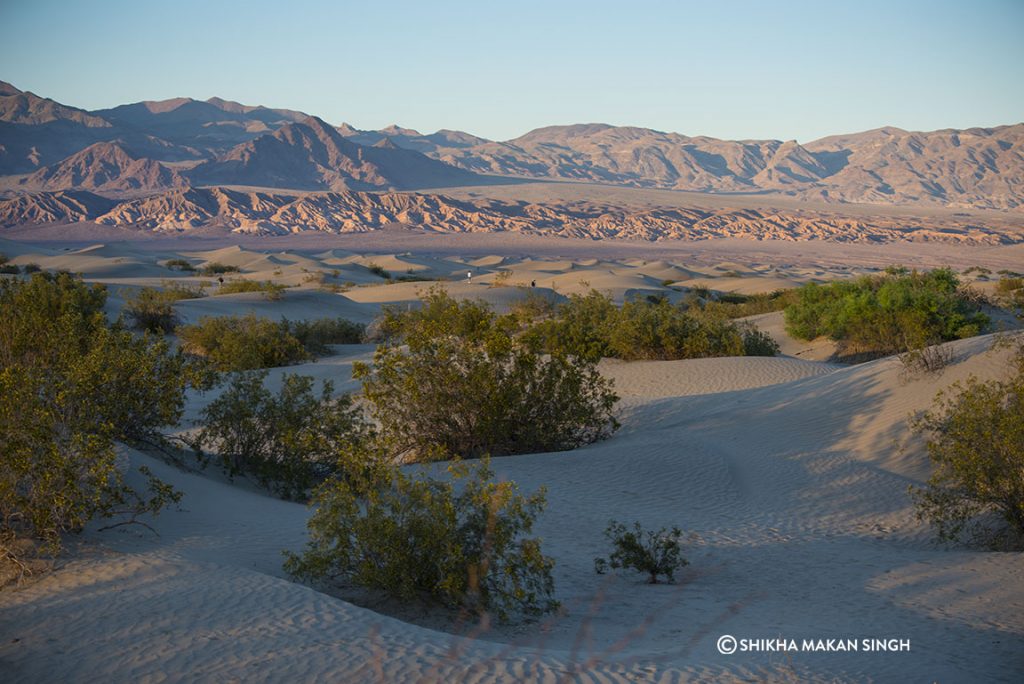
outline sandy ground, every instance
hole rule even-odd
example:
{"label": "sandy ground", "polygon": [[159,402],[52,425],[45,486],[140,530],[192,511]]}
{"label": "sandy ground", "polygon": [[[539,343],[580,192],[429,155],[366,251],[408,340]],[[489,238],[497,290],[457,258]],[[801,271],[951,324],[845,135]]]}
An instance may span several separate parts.
{"label": "sandy ground", "polygon": [[[989,353],[990,337],[953,342],[954,362],[942,375],[906,380],[895,358],[849,367],[827,363],[828,348],[787,339],[778,313],[753,318],[780,341],[785,356],[632,363],[604,360],[600,369],[617,383],[623,427],[612,439],[571,452],[510,457],[494,461],[495,470],[527,491],[546,485],[549,503],[534,529],[555,561],[556,591],[564,612],[540,623],[492,627],[483,631],[416,608],[353,603],[292,582],[281,571],[281,550],[302,547],[309,510],[203,474],[187,473],[125,448],[126,458],[149,467],[187,494],[180,511],[167,511],[152,522],[159,536],[129,528],[84,534],[81,548],[57,570],[20,588],[0,592],[0,679],[12,682],[344,681],[599,682],[757,681],[1019,681],[1024,672],[1024,567],[1018,554],[935,547],[928,529],[916,520],[905,489],[928,478],[928,463],[920,442],[905,428],[908,414],[927,407],[938,390],[970,375],[991,379],[1007,372],[1006,352]],[[342,247],[188,250],[111,244],[85,250],[3,241],[0,249],[15,261],[68,268],[111,286],[113,314],[131,289],[172,278],[205,279],[167,271],[159,262],[173,256],[238,265],[245,278],[293,280],[298,284],[275,303],[250,294],[186,300],[178,308],[185,319],[251,310],[266,316],[340,315],[370,321],[383,304],[409,303],[428,282],[385,283],[366,268],[374,263],[398,275],[457,278],[441,284],[458,296],[480,297],[504,308],[536,280],[536,290],[558,297],[594,286],[620,299],[646,291],[675,293],[694,281],[728,290],[766,291],[785,284],[852,276],[877,265],[831,256],[832,261],[748,258],[652,259],[632,254],[525,254],[363,253]],[[688,535],[685,554],[691,563],[675,585],[647,585],[639,574],[595,575],[592,559],[609,552],[602,532],[611,518],[652,527],[679,525]],[[720,653],[715,645],[722,634],[742,639],[906,639],[907,652]],[[271,387],[288,371],[335,379],[339,391],[352,391],[351,363],[371,358],[372,346],[359,344],[317,362],[271,372]],[[350,288],[337,294],[302,281],[312,272],[336,272],[327,279]],[[184,429],[214,394],[190,396]]]}

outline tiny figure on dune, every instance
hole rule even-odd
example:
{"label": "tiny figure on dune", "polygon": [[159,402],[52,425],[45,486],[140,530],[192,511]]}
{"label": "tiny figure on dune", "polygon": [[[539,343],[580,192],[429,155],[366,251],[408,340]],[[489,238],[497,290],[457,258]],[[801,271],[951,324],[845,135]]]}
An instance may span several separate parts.
{"label": "tiny figure on dune", "polygon": [[471,283],[472,281],[472,271],[468,271],[470,272],[467,272],[467,283]]}
{"label": "tiny figure on dune", "polygon": [[531,280],[531,285],[530,283],[531,288],[535,288],[536,286],[536,282],[535,280]]}

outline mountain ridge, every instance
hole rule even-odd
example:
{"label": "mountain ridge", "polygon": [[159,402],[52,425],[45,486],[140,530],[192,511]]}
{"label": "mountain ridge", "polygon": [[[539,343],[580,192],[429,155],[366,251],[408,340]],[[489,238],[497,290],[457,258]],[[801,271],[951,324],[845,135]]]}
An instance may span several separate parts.
{"label": "mountain ridge", "polygon": [[727,237],[844,242],[934,241],[991,245],[1024,242],[1024,230],[977,224],[969,218],[944,219],[876,217],[852,218],[826,212],[787,212],[771,209],[668,207],[625,208],[600,202],[568,201],[541,203],[488,199],[461,200],[437,194],[344,191],[295,194],[218,187],[202,188],[187,187],[139,198],[115,201],[84,191],[43,192],[0,201],[0,226],[93,222],[102,225],[162,233],[187,234],[199,228],[217,228],[228,232],[270,235],[312,232],[342,233],[375,231],[395,225],[437,233],[506,232],[592,239],[623,238],[653,241],[669,239],[703,239]]}
{"label": "mountain ridge", "polygon": [[426,134],[394,124],[378,131],[362,131],[344,123],[336,127],[299,111],[247,105],[213,96],[205,101],[186,98],[141,102],[90,112],[65,105],[0,82],[0,174],[35,176],[44,167],[69,166],[74,155],[99,142],[123,144],[136,159],[151,160],[117,183],[42,183],[46,189],[97,189],[112,193],[162,189],[179,181],[165,178],[153,163],[174,165],[174,173],[193,184],[261,186],[284,190],[368,190],[413,189],[485,183],[485,176],[540,180],[563,180],[723,194],[737,193],[776,194],[814,202],[937,206],[1024,211],[1024,124],[920,132],[888,127],[826,137],[806,143],[777,140],[723,140],[631,126],[590,123],[540,127],[508,141],[492,141],[460,131],[444,130]]}

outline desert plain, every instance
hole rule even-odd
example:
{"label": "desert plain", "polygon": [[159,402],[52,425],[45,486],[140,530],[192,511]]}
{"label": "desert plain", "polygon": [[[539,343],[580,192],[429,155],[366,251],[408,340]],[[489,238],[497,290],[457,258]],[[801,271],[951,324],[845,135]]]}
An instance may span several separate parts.
{"label": "desert plain", "polygon": [[[614,380],[622,429],[609,439],[572,451],[495,458],[494,471],[529,492],[545,485],[549,504],[534,529],[552,558],[559,612],[537,621],[482,624],[353,590],[319,591],[290,579],[282,570],[282,550],[299,550],[306,537],[307,506],[277,499],[258,488],[122,447],[125,462],[146,466],[186,494],[179,510],[169,509],[150,522],[157,534],[131,527],[99,532],[92,525],[52,571],[1,597],[0,669],[10,682],[121,681],[458,681],[627,682],[730,681],[1017,681],[1024,670],[1024,569],[1019,554],[937,546],[931,529],[916,519],[906,488],[924,483],[931,471],[922,441],[906,426],[909,415],[929,407],[937,392],[972,375],[984,380],[1003,377],[1009,370],[1008,351],[992,351],[993,334],[948,343],[952,360],[942,373],[908,378],[896,356],[850,366],[834,362],[832,342],[792,340],[778,311],[751,319],[780,343],[781,355],[664,361],[601,361],[600,372]],[[7,231],[0,248],[14,263],[69,270],[108,287],[112,318],[137,288],[207,281],[210,296],[177,302],[182,322],[251,312],[273,319],[343,318],[370,324],[386,305],[413,306],[424,289],[439,285],[455,298],[483,299],[501,312],[530,291],[557,299],[594,288],[616,300],[653,295],[679,300],[692,288],[751,294],[875,273],[888,266],[1010,269],[1024,265],[1024,245],[940,241],[867,243],[742,239],[601,241],[504,233],[452,234],[402,228],[338,235],[245,236],[226,232],[180,236],[73,225]],[[674,584],[648,585],[638,573],[597,574],[592,559],[608,551],[602,532],[612,518],[684,529],[686,566]],[[372,359],[373,345],[340,345],[314,362],[271,370],[266,383],[273,389],[287,372],[334,380],[337,393],[358,391],[351,364]],[[171,258],[236,266],[239,277],[288,285],[282,299],[268,302],[260,293],[217,295],[214,279],[166,269]],[[880,640],[893,650],[719,652],[722,636],[753,640]],[[179,432],[188,431],[215,392],[191,394]],[[983,291],[995,284],[977,271],[962,277]],[[411,278],[385,282],[371,267]],[[545,184],[536,192],[564,191]]]}

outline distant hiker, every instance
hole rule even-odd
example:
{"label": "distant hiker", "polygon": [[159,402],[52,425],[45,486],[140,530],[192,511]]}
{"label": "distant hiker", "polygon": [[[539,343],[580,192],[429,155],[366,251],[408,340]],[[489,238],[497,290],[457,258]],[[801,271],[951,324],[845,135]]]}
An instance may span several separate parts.
{"label": "distant hiker", "polygon": [[470,271],[468,272],[467,273],[467,282],[470,283],[472,282],[472,272]]}
{"label": "distant hiker", "polygon": [[223,286],[224,280],[223,276],[219,276],[218,279],[219,284]]}
{"label": "distant hiker", "polygon": [[536,281],[534,280],[532,280],[530,285],[532,289],[536,287]]}

